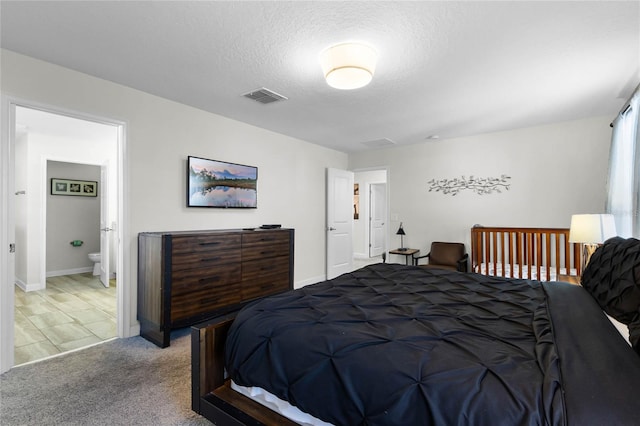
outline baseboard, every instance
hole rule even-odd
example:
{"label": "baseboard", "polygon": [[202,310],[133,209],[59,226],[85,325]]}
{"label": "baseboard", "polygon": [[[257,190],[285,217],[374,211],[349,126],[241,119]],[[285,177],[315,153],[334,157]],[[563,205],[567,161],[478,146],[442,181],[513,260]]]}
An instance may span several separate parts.
{"label": "baseboard", "polygon": [[25,292],[44,290],[47,286],[40,283],[36,283],[28,284],[24,283],[21,279],[15,278],[15,284],[21,289]]}
{"label": "baseboard", "polygon": [[129,335],[123,337],[128,337],[139,336],[140,334],[140,325],[141,324],[137,323],[134,325],[130,326],[129,331]]}
{"label": "baseboard", "polygon": [[47,277],[51,277],[69,275],[84,273],[93,271],[93,267],[91,266],[89,267],[85,267],[72,269],[53,271],[47,271],[46,276]]}
{"label": "baseboard", "polygon": [[300,281],[294,283],[294,289],[302,288],[302,287],[319,282],[323,281],[327,278],[326,277],[325,275],[315,277]]}

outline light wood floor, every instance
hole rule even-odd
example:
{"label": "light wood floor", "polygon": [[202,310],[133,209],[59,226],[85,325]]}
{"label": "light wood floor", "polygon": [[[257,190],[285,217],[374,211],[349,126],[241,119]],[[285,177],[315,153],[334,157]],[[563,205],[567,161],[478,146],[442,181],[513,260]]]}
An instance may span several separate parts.
{"label": "light wood floor", "polygon": [[117,337],[116,324],[117,313],[115,280],[111,280],[109,288],[104,287],[97,276],[87,273],[47,278],[46,290],[26,292],[15,286],[15,365],[33,361]]}

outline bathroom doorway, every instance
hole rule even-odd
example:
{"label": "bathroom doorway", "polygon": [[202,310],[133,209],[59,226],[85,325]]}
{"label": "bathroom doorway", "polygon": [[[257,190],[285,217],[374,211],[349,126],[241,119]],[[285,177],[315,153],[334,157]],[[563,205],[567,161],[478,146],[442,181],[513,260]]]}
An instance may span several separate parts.
{"label": "bathroom doorway", "polygon": [[[118,336],[118,284],[117,274],[118,244],[110,244],[114,248],[103,253],[102,234],[109,240],[118,218],[117,167],[111,167],[118,164],[119,127],[16,105],[15,122],[15,226],[16,232],[14,322],[14,366],[105,341]],[[103,282],[94,273],[94,264],[88,253],[97,254],[106,261],[102,262]],[[101,208],[106,198],[105,216],[101,222]]]}

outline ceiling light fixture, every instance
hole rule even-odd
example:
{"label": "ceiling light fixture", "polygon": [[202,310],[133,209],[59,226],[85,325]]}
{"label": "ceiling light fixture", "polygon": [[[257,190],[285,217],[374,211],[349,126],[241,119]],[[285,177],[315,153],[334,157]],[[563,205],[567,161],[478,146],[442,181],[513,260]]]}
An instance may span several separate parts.
{"label": "ceiling light fixture", "polygon": [[377,58],[377,53],[375,49],[370,46],[360,43],[349,42],[335,45],[326,49],[321,53],[320,60],[323,72],[328,85],[337,89],[346,90],[356,89],[366,86],[372,79],[375,69]]}

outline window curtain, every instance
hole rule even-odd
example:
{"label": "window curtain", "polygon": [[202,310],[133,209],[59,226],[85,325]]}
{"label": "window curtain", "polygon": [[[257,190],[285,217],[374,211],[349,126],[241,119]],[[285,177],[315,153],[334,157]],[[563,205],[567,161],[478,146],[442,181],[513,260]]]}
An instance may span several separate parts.
{"label": "window curtain", "polygon": [[611,124],[613,128],[609,162],[609,172],[607,188],[607,197],[605,209],[607,213],[611,213],[615,218],[617,234],[626,238],[631,237],[640,238],[640,218],[639,213],[640,203],[640,93],[638,88],[627,105]]}

